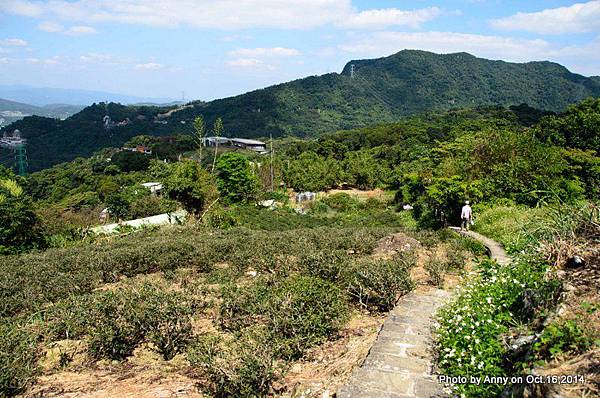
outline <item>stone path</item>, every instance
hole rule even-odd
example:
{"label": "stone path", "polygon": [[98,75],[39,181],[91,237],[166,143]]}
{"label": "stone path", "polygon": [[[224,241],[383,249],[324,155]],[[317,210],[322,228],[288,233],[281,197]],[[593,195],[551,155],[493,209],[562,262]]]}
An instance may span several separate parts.
{"label": "stone path", "polygon": [[[403,297],[398,305],[391,311],[365,361],[352,375],[348,383],[337,392],[336,398],[428,398],[445,396],[442,388],[433,372],[433,360],[431,328],[433,315],[450,298],[450,293],[443,290],[423,286]],[[490,256],[503,266],[511,262],[502,246],[496,242],[476,232],[462,232],[482,242],[488,249]]]}
{"label": "stone path", "polygon": [[442,395],[442,390],[432,372],[433,354],[430,350],[432,340],[431,333],[431,317],[441,305],[445,303],[450,294],[443,290],[431,288],[412,292],[403,297],[400,303],[391,311],[380,332],[363,365],[354,372],[348,384],[341,388],[337,393],[338,398],[362,397],[377,398],[433,397]]}
{"label": "stone path", "polygon": [[459,233],[464,234],[479,241],[485,245],[489,253],[488,253],[492,259],[496,260],[498,264],[503,265],[507,265],[511,263],[511,259],[506,253],[503,247],[497,242],[485,236],[473,231],[460,231],[460,228],[456,227],[450,227],[454,230]]}

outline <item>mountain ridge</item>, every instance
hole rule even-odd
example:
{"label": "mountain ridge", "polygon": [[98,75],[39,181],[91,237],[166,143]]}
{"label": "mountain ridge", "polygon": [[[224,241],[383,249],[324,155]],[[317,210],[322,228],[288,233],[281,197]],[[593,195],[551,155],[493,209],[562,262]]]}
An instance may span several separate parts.
{"label": "mountain ridge", "polygon": [[155,103],[160,104],[174,102],[173,98],[153,98],[94,90],[45,87],[33,87],[21,85],[0,85],[0,98],[4,98],[8,100],[29,104],[36,106],[42,106],[59,103],[69,105],[86,106],[96,102],[104,101],[113,102],[119,102],[127,104],[144,103]]}
{"label": "mountain ridge", "polygon": [[70,105],[66,104],[49,104],[42,106],[37,106],[33,105],[0,98],[0,127],[7,125],[28,116],[34,116],[32,115],[54,118],[64,119],[82,110],[83,106]]}
{"label": "mountain ridge", "polygon": [[[479,58],[467,53],[438,54],[417,50],[404,50],[387,57],[349,61],[341,72],[303,78],[238,95],[208,102],[194,101],[183,107],[127,106],[116,104],[93,104],[64,121],[25,118],[6,129],[18,128],[29,140],[30,166],[36,170],[80,156],[88,156],[103,147],[121,145],[133,136],[142,134],[155,135],[190,134],[195,116],[203,115],[209,127],[218,116],[223,119],[226,135],[250,138],[273,136],[314,136],[325,132],[357,128],[395,121],[402,117],[425,112],[482,106],[509,106],[524,103],[541,110],[559,112],[569,105],[590,96],[600,97],[600,78],[592,78],[572,73],[562,65],[546,61],[517,63]],[[102,121],[106,114],[115,122],[130,120],[128,124],[106,130]],[[157,116],[173,109],[178,109],[165,118]],[[354,79],[350,76],[349,67],[355,65]]]}

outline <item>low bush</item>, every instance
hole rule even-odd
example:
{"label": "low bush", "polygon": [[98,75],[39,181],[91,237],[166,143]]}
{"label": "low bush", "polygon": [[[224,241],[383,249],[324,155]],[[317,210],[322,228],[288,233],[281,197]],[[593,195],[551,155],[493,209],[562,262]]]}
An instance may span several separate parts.
{"label": "low bush", "polygon": [[551,323],[545,327],[537,342],[533,346],[533,350],[537,358],[543,360],[556,359],[569,354],[579,354],[585,352],[594,345],[593,339],[586,334],[585,330],[580,324],[582,320],[576,320],[570,319]]}
{"label": "low bush", "polygon": [[200,340],[191,346],[187,353],[187,357],[191,365],[202,370],[209,383],[209,393],[216,397],[263,397],[268,395],[272,385],[279,377],[279,370],[275,362],[272,344],[259,333],[226,343],[217,338],[207,337]]}
{"label": "low bush", "polygon": [[446,254],[447,270],[460,270],[464,269],[465,265],[466,265],[467,257],[464,251],[461,246],[459,246],[452,244],[447,247]]}
{"label": "low bush", "polygon": [[325,197],[320,200],[324,203],[330,208],[334,210],[342,212],[346,212],[357,209],[360,205],[359,200],[353,197],[346,193],[340,192]]}
{"label": "low bush", "polygon": [[136,347],[143,341],[144,335],[140,325],[137,321],[139,315],[135,303],[128,297],[122,294],[109,291],[103,294],[92,296],[88,304],[87,323],[87,328],[86,332],[89,336],[89,351],[93,358],[107,358],[117,360],[121,360],[131,355]]}
{"label": "low bush", "polygon": [[295,359],[300,357],[305,350],[333,336],[343,325],[348,314],[348,310],[344,294],[336,285],[318,278],[302,276],[294,276],[275,286],[272,294],[268,301],[267,316],[270,330],[275,341],[278,355],[285,358]]}
{"label": "low bush", "polygon": [[262,279],[249,286],[226,286],[222,292],[222,302],[220,306],[220,323],[225,329],[238,332],[261,323],[271,334],[272,342],[279,357],[291,359],[300,357],[305,350],[333,336],[343,324],[347,315],[347,306],[344,293],[338,286],[316,277],[295,275],[276,283],[270,283]]}
{"label": "low bush", "polygon": [[444,278],[445,274],[448,269],[448,264],[447,260],[437,253],[432,253],[427,259],[424,267],[429,277],[430,282],[434,285],[439,287],[443,286]]}
{"label": "low bush", "polygon": [[145,284],[140,287],[119,288],[113,291],[99,292],[72,298],[58,303],[45,310],[46,334],[48,339],[53,340],[67,338],[88,338],[91,357],[120,360],[130,356],[135,348],[143,342],[148,342],[167,360],[185,349],[192,335],[192,330],[190,317],[195,308],[194,304],[184,293],[164,291],[162,286]]}
{"label": "low bush", "polygon": [[[507,347],[501,343],[501,338],[515,323],[514,314],[510,311],[523,298],[523,291],[545,289],[545,285],[553,282],[545,280],[546,262],[533,258],[523,258],[508,266],[500,266],[493,260],[483,260],[471,274],[465,285],[461,287],[455,299],[439,312],[439,325],[435,333],[438,353],[438,364],[442,373],[451,376],[462,376],[467,375],[480,377],[491,376],[510,376],[510,369],[503,367],[503,361],[507,354]],[[458,384],[454,386],[456,395],[463,394],[468,397],[497,397],[504,387],[497,384],[481,384]]]}
{"label": "low bush", "polygon": [[36,339],[22,324],[12,320],[0,319],[0,396],[12,397],[23,391],[34,379],[37,373],[37,357],[38,359]]}
{"label": "low bush", "polygon": [[347,251],[337,250],[332,251],[327,251],[311,252],[301,255],[298,261],[300,269],[303,273],[336,283],[343,277],[343,273],[348,264],[350,257]]}
{"label": "low bush", "polygon": [[381,311],[386,311],[392,308],[400,296],[410,291],[413,287],[413,283],[410,278],[410,268],[415,265],[416,259],[412,253],[404,253],[389,259],[363,258],[355,260],[345,271],[344,277],[348,292],[354,301],[367,308],[374,308]]}

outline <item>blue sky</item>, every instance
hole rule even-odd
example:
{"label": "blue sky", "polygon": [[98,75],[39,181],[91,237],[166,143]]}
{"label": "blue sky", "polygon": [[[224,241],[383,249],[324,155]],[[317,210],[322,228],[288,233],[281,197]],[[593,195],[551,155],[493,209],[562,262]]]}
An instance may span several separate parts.
{"label": "blue sky", "polygon": [[600,75],[600,1],[579,2],[554,0],[532,1],[470,0],[437,1],[431,0],[402,1],[388,0],[369,1],[347,0],[63,0],[0,0],[0,84],[22,84],[41,87],[77,88],[108,91],[141,96],[178,98],[184,90],[187,99],[208,100],[242,93],[257,88],[306,76],[340,71],[348,60],[386,56],[406,48],[421,49],[444,53],[465,51],[481,57],[519,62],[538,60],[556,61],[583,75]]}

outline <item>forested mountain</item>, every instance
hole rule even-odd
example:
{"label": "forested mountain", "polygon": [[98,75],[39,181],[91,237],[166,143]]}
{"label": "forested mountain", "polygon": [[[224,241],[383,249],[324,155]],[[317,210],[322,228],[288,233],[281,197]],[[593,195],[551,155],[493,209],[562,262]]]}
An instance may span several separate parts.
{"label": "forested mountain", "polygon": [[[120,145],[133,136],[141,134],[164,135],[191,132],[193,118],[202,114],[209,125],[218,117],[222,117],[226,134],[244,137],[257,137],[290,135],[309,136],[329,131],[354,128],[394,121],[403,116],[430,111],[486,105],[514,105],[524,103],[539,109],[549,111],[562,111],[569,104],[590,96],[600,97],[600,77],[589,78],[572,73],[559,64],[548,62],[533,62],[521,64],[487,60],[464,53],[442,55],[422,51],[404,50],[394,55],[379,59],[350,61],[341,72],[309,77],[228,98],[207,102],[194,102],[185,106],[164,108],[152,107],[127,107],[114,104],[93,105],[63,122],[37,118],[27,118],[7,128],[19,128],[29,140],[29,163],[33,171],[79,156],[87,156],[102,147]],[[102,120],[106,114],[116,123],[129,117],[130,123],[105,130]]]}
{"label": "forested mountain", "polygon": [[50,104],[43,106],[38,106],[12,101],[0,98],[0,127],[5,126],[24,117],[33,115],[64,119],[80,111],[84,107],[82,106],[59,104]]}

